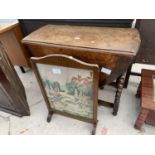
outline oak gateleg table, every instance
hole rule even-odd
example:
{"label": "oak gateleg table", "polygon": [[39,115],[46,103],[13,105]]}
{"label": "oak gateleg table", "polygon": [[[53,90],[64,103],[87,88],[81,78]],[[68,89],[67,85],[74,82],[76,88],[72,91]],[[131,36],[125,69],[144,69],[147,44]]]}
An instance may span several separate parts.
{"label": "oak gateleg table", "polygon": [[100,68],[100,75],[99,86],[101,87],[108,84],[112,83],[113,81],[117,79],[117,83],[116,92],[114,103],[111,103],[99,100],[99,105],[107,105],[113,108],[113,115],[117,115],[120,99],[122,93],[124,82],[124,75],[127,69],[134,60],[139,48],[140,44],[140,38],[139,33],[136,29],[130,28],[114,28],[104,27],[82,26],[58,25],[46,25],[36,30],[27,36],[21,42],[26,45],[30,49],[31,55],[35,57],[39,57],[51,54],[61,54],[70,55],[85,62],[94,64],[98,64]]}

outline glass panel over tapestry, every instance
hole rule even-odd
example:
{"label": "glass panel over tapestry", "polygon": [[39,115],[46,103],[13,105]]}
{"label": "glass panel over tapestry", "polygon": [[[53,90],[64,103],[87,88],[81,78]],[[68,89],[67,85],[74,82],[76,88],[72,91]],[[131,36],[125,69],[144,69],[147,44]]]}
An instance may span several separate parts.
{"label": "glass panel over tapestry", "polygon": [[37,68],[38,70],[44,86],[45,91],[52,109],[59,110],[57,111],[65,112],[70,114],[87,118],[92,119],[93,117],[93,71],[91,70],[80,69],[67,67],[51,65],[41,64],[37,63]]}

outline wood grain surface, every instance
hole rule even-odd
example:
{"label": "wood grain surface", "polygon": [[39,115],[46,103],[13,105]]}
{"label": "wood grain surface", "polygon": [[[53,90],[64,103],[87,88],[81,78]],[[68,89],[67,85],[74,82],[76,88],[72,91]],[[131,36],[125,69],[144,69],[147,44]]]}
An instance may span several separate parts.
{"label": "wood grain surface", "polygon": [[153,77],[151,76],[155,75],[155,71],[148,70],[144,70],[143,68],[142,73],[142,93],[141,91],[142,95],[141,102],[143,108],[149,109],[151,110],[155,110],[155,104],[153,92]]}
{"label": "wood grain surface", "polygon": [[0,22],[0,34],[10,30],[14,28],[15,27],[17,27],[15,26],[19,24],[18,21],[14,20],[16,21],[8,22]]}
{"label": "wood grain surface", "polygon": [[100,71],[100,85],[108,84],[110,83],[126,71],[128,67],[132,62],[138,50],[140,42],[139,32],[135,29],[127,28],[113,28],[97,27],[79,26],[57,25],[47,25],[35,31],[23,39],[22,42],[27,45],[30,51],[32,56],[37,57],[53,54],[61,54],[68,55],[88,63],[97,64],[99,65],[100,69],[103,67],[111,70],[111,74],[109,75]]}
{"label": "wood grain surface", "polygon": [[126,28],[115,28],[99,27],[79,26],[59,25],[47,25],[33,32],[22,40],[24,43],[33,42],[34,44],[38,42],[43,43],[60,45],[67,46],[73,46],[87,48],[100,49],[105,50],[103,49],[109,50],[109,52],[117,53],[126,54],[136,55],[137,52],[139,47],[140,41],[139,33],[136,29]]}

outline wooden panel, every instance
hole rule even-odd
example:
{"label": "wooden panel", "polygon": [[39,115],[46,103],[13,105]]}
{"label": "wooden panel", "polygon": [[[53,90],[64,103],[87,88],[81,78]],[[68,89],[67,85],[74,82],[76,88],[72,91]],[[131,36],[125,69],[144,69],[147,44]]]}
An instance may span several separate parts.
{"label": "wooden panel", "polygon": [[64,47],[66,48],[55,47],[48,45],[31,45],[30,43],[29,48],[30,50],[32,55],[36,57],[39,57],[51,54],[62,54],[69,55],[86,62],[89,63],[97,64],[101,67],[104,67],[109,69],[112,70],[111,76],[104,73],[100,73],[100,84],[106,84],[110,83],[123,73],[127,70],[126,69],[132,62],[133,57],[132,56],[120,55],[112,54],[105,51],[105,53],[98,52],[87,50],[71,48]]}
{"label": "wooden panel", "polygon": [[23,52],[19,43],[17,39],[13,30],[11,30],[9,31],[4,33],[0,35],[0,40],[6,49],[6,51],[11,61],[14,65],[24,66],[27,67],[29,66],[23,54]]}
{"label": "wooden panel", "polygon": [[20,116],[30,115],[30,113],[28,105],[24,88],[14,68],[5,51],[6,51],[0,41],[0,85],[1,93],[0,98],[1,96],[0,103],[0,108],[1,110],[6,111],[12,114],[14,114]]}
{"label": "wooden panel", "polygon": [[5,22],[0,22],[0,34],[4,33],[12,29],[18,25],[18,22],[17,21],[13,21],[11,22],[7,22],[3,23]]}
{"label": "wooden panel", "polygon": [[139,30],[141,37],[142,40],[140,48],[136,58],[136,63],[152,64],[155,65],[155,19],[142,19],[144,20],[140,20],[140,21],[137,26],[137,27]]}
{"label": "wooden panel", "polygon": [[[22,44],[21,40],[23,39],[23,35],[20,25],[18,24],[14,29],[14,31],[15,35],[20,47],[21,50],[20,54],[21,52],[23,56],[22,57],[22,58],[25,63],[23,66],[28,67],[32,66],[31,65],[30,62],[30,58],[31,56],[29,51],[27,47]],[[21,66],[20,63],[19,66]]]}
{"label": "wooden panel", "polygon": [[[15,110],[15,107],[12,105],[13,103],[12,99],[11,99],[4,88],[0,82],[0,107],[1,107],[6,109]],[[1,75],[2,75],[1,69],[0,71]]]}
{"label": "wooden panel", "polygon": [[126,28],[130,28],[132,24],[133,20],[134,19],[19,19],[19,22],[21,26],[23,32],[25,36],[29,34],[39,28],[48,24],[52,24],[71,25],[93,26],[108,27],[115,27]]}
{"label": "wooden panel", "polygon": [[21,44],[21,40],[23,37],[22,31],[21,31],[19,23],[15,20],[16,21],[12,20],[14,21],[3,22],[5,21],[0,22],[0,40],[3,44],[4,47],[5,45],[6,51],[13,64],[15,65],[29,67],[30,65],[29,57],[30,58],[29,52],[23,44]]}
{"label": "wooden panel", "polygon": [[141,101],[142,107],[148,109],[155,110],[155,101],[153,99],[153,80],[152,76],[155,75],[155,71],[149,70],[142,70],[142,96]]}
{"label": "wooden panel", "polygon": [[141,102],[142,108],[147,108],[145,109],[149,110],[149,113],[148,113],[146,118],[144,120],[147,124],[154,125],[155,125],[155,103],[153,93],[153,80],[152,76],[155,75],[155,71],[149,70],[144,70],[143,68],[142,73],[142,87]]}

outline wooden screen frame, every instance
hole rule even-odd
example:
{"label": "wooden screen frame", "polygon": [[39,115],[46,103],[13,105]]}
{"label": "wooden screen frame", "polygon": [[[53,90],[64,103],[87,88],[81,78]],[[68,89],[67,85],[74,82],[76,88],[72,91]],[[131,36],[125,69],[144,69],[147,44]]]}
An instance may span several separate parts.
{"label": "wooden screen frame", "polygon": [[[53,115],[51,114],[56,113],[65,116],[80,120],[86,122],[90,123],[97,124],[97,116],[98,98],[98,90],[99,72],[99,66],[95,64],[89,64],[82,61],[74,58],[71,56],[64,55],[58,54],[53,54],[51,55],[45,56],[37,58],[38,57],[31,57],[31,59],[32,69],[33,69],[37,79],[42,93],[48,109],[49,113],[49,115]],[[93,71],[93,119],[86,118],[67,113],[68,112],[62,112],[55,110],[57,109],[52,109],[45,91],[44,85],[43,83],[36,65],[37,63],[49,65],[55,65],[65,67],[69,67],[79,69],[84,69]]]}
{"label": "wooden screen frame", "polygon": [[153,83],[152,81],[153,85],[153,101],[155,101],[155,86],[154,88],[155,84],[155,75],[152,75],[152,77]]}

